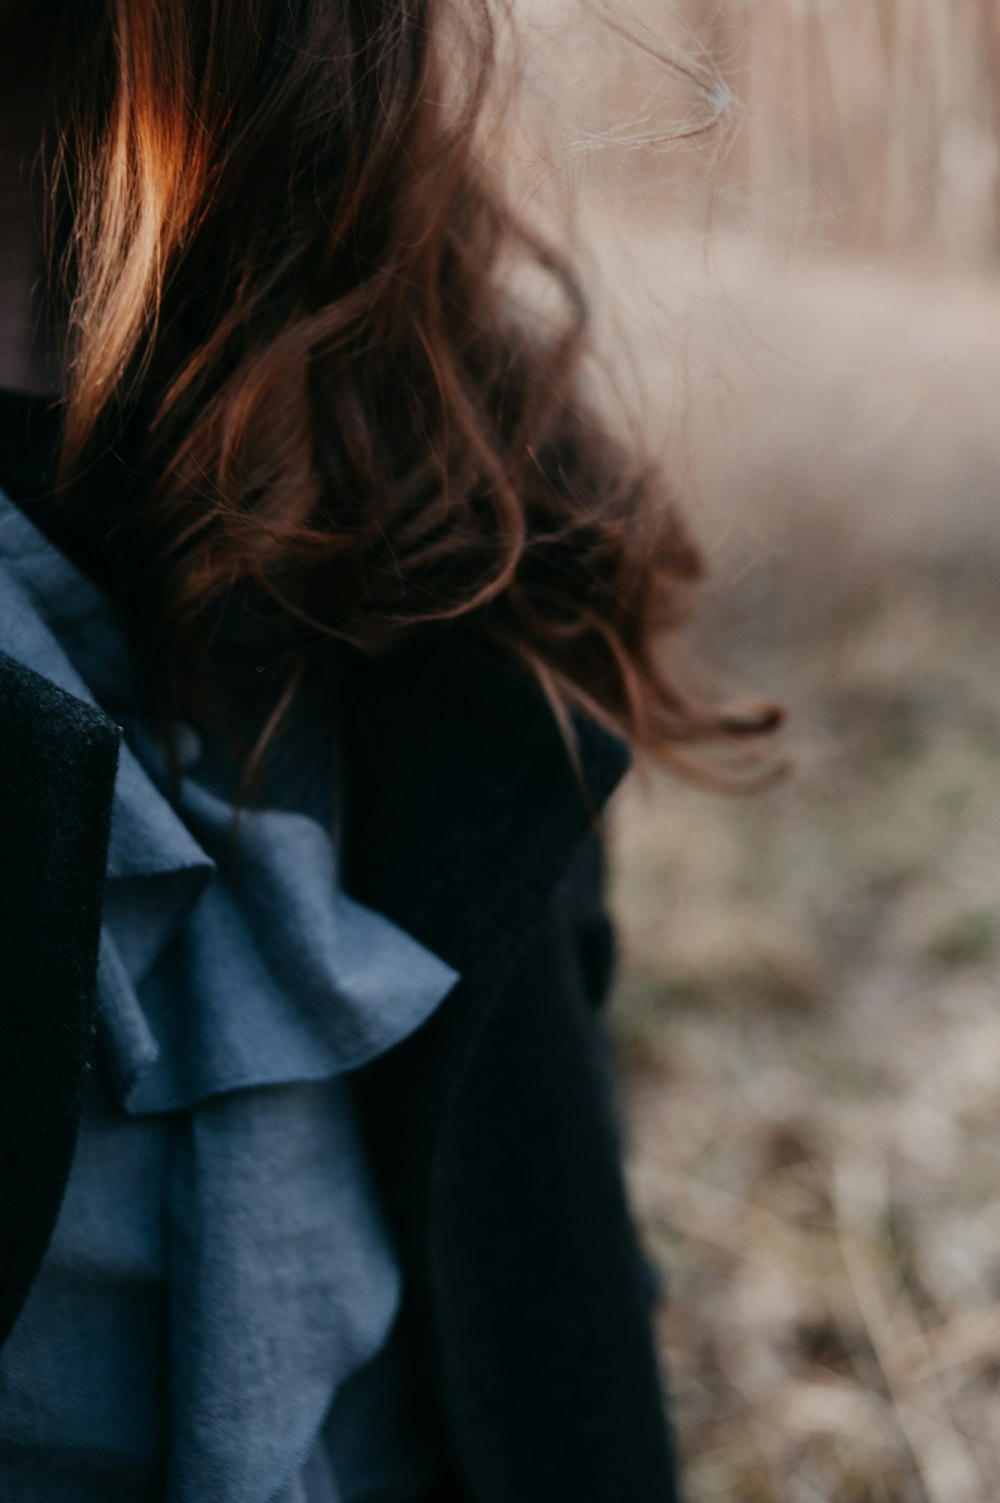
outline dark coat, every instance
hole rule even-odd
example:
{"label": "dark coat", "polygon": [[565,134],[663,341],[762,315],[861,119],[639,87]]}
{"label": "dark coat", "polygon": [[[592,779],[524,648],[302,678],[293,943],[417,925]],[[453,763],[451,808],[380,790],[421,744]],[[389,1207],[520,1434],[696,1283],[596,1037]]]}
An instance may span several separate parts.
{"label": "dark coat", "polygon": [[[345,879],[354,896],[380,909],[454,966],[464,979],[424,1028],[357,1076],[358,1096],[377,1174],[409,1278],[408,1316],[422,1355],[421,1391],[453,1457],[458,1496],[480,1503],[666,1503],[677,1497],[649,1319],[648,1287],[625,1199],[604,1042],[595,1012],[611,979],[611,939],[601,900],[601,849],[594,818],[625,770],[627,755],[619,742],[587,720],[578,724],[586,799],[542,694],[458,632],[442,632],[377,662],[356,662],[343,673],[342,722],[346,796]],[[15,1320],[51,1234],[67,1178],[95,1034],[93,994],[118,727],[106,717],[0,654],[0,1339]]]}

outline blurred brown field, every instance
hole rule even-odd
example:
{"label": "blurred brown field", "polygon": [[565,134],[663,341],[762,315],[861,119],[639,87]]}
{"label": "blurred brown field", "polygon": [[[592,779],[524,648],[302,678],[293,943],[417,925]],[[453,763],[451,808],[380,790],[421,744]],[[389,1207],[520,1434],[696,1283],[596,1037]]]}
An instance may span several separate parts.
{"label": "blurred brown field", "polygon": [[566,184],[580,196],[579,233],[597,282],[604,343],[698,529],[714,571],[699,630],[701,650],[733,681],[786,703],[795,773],[779,788],[751,799],[714,797],[657,774],[634,779],[617,805],[614,891],[625,965],[613,1014],[630,1104],[632,1182],[648,1245],[671,1290],[660,1328],[692,1503],[986,1503],[1000,1497],[1000,743],[1000,5],[994,0],[686,0],[596,12],[577,0],[532,0],[525,93],[532,139],[546,148],[524,179],[533,202]]}

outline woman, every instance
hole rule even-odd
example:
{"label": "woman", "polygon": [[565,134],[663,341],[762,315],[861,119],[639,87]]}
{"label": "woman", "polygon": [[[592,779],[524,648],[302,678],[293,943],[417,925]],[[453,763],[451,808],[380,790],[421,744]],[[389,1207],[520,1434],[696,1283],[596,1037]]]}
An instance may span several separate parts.
{"label": "woman", "polygon": [[[699,560],[655,478],[626,462],[580,394],[583,305],[562,262],[515,221],[476,134],[492,72],[488,16],[423,0],[28,0],[2,6],[4,164],[0,562],[0,930],[2,934],[0,1496],[3,1500],[259,1500],[663,1503],[675,1485],[650,1332],[647,1282],[625,1203],[596,1010],[609,985],[610,941],[600,893],[599,815],[634,745],[677,760],[685,743],[760,728],[692,705],[662,669],[659,641]],[[538,264],[565,294],[561,322],[517,304],[512,269]]]}

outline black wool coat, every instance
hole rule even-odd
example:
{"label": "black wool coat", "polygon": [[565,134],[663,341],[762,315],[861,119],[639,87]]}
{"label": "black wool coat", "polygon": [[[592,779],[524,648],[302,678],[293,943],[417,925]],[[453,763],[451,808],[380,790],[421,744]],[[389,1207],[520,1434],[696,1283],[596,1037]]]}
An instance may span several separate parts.
{"label": "black wool coat", "polygon": [[[651,1334],[648,1287],[625,1197],[604,1043],[596,1011],[611,978],[611,940],[601,901],[601,851],[593,819],[626,769],[621,743],[587,720],[578,724],[585,796],[544,698],[533,685],[456,632],[441,632],[375,662],[354,662],[344,670],[341,701],[346,800],[345,881],[354,896],[380,909],[455,967],[463,979],[428,1024],[356,1076],[358,1099],[376,1172],[408,1277],[408,1314],[421,1364],[420,1393],[452,1459],[456,1499],[487,1503],[670,1503],[678,1494]],[[115,723],[0,653],[0,1341],[17,1317],[52,1232],[71,1163],[84,1085],[95,1044],[94,981],[119,730]]]}

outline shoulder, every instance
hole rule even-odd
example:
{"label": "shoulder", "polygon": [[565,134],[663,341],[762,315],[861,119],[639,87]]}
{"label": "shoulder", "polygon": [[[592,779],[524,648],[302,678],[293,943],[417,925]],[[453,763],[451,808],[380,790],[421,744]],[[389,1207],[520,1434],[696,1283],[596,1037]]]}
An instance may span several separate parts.
{"label": "shoulder", "polygon": [[355,895],[388,913],[476,985],[490,989],[504,980],[540,913],[554,901],[594,911],[601,872],[600,843],[596,834],[604,805],[630,764],[625,743],[585,717],[575,720],[579,764],[575,765],[550,705],[535,682],[459,631],[440,631],[382,659],[350,662],[343,671],[341,701],[344,772],[345,878]]}

